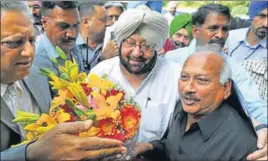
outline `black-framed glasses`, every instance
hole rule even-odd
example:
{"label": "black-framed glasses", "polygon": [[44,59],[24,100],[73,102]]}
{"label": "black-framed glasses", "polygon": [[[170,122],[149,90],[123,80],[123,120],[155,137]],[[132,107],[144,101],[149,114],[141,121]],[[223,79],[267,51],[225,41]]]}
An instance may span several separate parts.
{"label": "black-framed glasses", "polygon": [[147,42],[143,42],[139,45],[137,45],[136,41],[130,38],[129,38],[125,40],[124,39],[123,44],[124,46],[130,48],[134,49],[136,46],[139,46],[142,51],[147,52],[151,52],[155,49],[156,45],[154,44],[149,43]]}

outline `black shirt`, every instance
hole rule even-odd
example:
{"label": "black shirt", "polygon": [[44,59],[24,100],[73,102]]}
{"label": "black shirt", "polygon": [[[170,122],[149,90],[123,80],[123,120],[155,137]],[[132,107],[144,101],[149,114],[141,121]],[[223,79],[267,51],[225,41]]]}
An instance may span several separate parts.
{"label": "black shirt", "polygon": [[257,137],[253,127],[249,119],[243,119],[238,113],[238,112],[228,105],[222,104],[219,108],[196,123],[192,124],[189,130],[185,132],[187,118],[187,114],[181,110],[182,108],[181,102],[178,102],[175,108],[174,115],[170,126],[164,137],[161,141],[157,140],[151,142],[154,148],[154,150],[150,152],[152,156],[159,156],[159,154],[164,154],[167,159],[174,161],[181,160],[179,161],[190,160],[229,160],[246,160],[247,155],[257,150],[256,143],[257,145]]}

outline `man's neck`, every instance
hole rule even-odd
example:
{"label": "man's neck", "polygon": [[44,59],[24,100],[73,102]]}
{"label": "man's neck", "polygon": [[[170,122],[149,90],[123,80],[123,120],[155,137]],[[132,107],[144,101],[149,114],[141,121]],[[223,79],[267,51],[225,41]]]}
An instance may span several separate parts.
{"label": "man's neck", "polygon": [[132,86],[135,90],[136,89],[139,88],[141,84],[146,77],[147,77],[148,73],[140,75],[136,75],[128,72],[122,65],[120,65],[123,75],[125,76],[128,81]]}
{"label": "man's neck", "polygon": [[253,31],[252,33],[252,29],[250,29],[247,35],[247,37],[246,37],[248,42],[250,46],[254,46],[261,42],[261,38],[260,40],[258,36],[256,36],[256,35]]}
{"label": "man's neck", "polygon": [[98,43],[94,42],[89,33],[88,35],[88,32],[85,32],[84,30],[81,30],[81,35],[83,39],[87,44],[88,46],[94,49],[97,47]]}

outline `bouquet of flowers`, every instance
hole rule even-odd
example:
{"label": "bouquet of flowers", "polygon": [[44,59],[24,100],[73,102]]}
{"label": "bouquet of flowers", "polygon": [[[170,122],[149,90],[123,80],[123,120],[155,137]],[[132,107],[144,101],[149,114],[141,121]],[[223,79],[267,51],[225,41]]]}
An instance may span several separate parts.
{"label": "bouquet of flowers", "polygon": [[27,143],[31,141],[36,140],[59,123],[68,122],[81,121],[91,119],[94,123],[90,130],[77,134],[80,136],[87,137],[96,136],[106,138],[118,139],[124,142],[129,150],[130,151],[135,146],[136,137],[139,127],[141,115],[140,107],[132,99],[127,97],[126,93],[117,85],[106,78],[106,76],[100,77],[91,73],[87,78],[87,73],[79,73],[78,65],[75,60],[69,61],[63,52],[60,48],[56,48],[60,56],[65,62],[65,66],[59,66],[56,60],[51,60],[57,65],[60,72],[60,76],[58,76],[49,69],[41,68],[39,73],[46,76],[52,80],[48,82],[52,85],[52,89],[57,90],[58,96],[52,99],[50,110],[48,114],[43,113],[40,115],[21,111],[17,111],[17,117],[12,121],[22,124],[27,133],[26,140],[21,143],[22,144]]}

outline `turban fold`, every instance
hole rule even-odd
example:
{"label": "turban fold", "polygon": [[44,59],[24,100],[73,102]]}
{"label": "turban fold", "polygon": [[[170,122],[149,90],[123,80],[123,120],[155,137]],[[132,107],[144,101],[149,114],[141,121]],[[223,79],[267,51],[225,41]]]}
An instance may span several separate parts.
{"label": "turban fold", "polygon": [[192,25],[192,16],[190,14],[186,13],[181,13],[183,14],[180,14],[173,19],[170,25],[170,29],[169,32],[170,37],[171,37],[178,31],[182,28],[185,28],[187,31],[191,39],[192,37],[192,31],[191,33]]}
{"label": "turban fold", "polygon": [[250,1],[249,10],[249,15],[251,20],[256,16],[263,10],[266,8],[268,8],[268,2],[266,0],[264,1],[260,1],[252,0]]}
{"label": "turban fold", "polygon": [[120,7],[124,12],[125,9],[122,3],[114,1],[109,1],[105,3],[104,6],[106,9],[110,7]]}
{"label": "turban fold", "polygon": [[138,9],[129,9],[122,13],[117,22],[115,22],[114,27],[114,31],[115,37],[118,43],[120,43],[125,39],[132,35],[133,33],[137,33],[141,35],[147,41],[156,45],[157,49],[158,49],[162,48],[164,43],[168,36],[168,23],[166,18],[162,15],[161,14],[154,11],[148,10],[143,10],[140,8],[136,8]]}
{"label": "turban fold", "polygon": [[176,1],[172,1],[168,3],[167,8],[168,11],[175,7],[177,8],[177,7],[179,3]]}
{"label": "turban fold", "polygon": [[128,3],[128,7],[126,8],[131,9],[136,8],[140,5],[146,5],[151,8],[151,9],[160,13],[162,12],[163,2],[161,1],[131,1]]}

